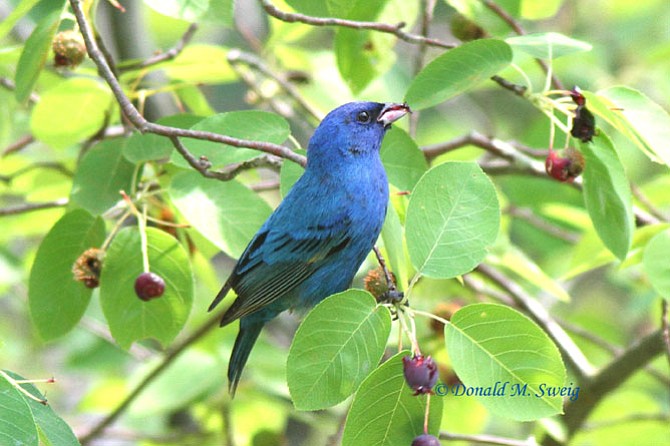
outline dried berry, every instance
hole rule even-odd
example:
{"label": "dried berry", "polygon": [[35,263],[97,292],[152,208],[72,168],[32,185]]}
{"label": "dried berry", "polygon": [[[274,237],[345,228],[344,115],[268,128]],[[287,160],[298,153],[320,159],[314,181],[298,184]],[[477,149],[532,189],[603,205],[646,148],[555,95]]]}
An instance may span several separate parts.
{"label": "dried berry", "polygon": [[425,357],[421,355],[412,357],[408,356],[403,357],[403,366],[404,376],[407,383],[414,391],[415,395],[431,393],[438,379],[438,369],[436,364],[430,356]]}
{"label": "dried berry", "polygon": [[584,142],[590,142],[595,134],[595,117],[586,107],[586,99],[579,88],[580,87],[575,87],[570,93],[570,96],[577,106],[574,112],[573,124],[570,132],[572,136]]}
{"label": "dried berry", "polygon": [[455,37],[464,42],[485,38],[487,33],[476,23],[460,13],[455,13],[452,17],[450,23],[451,32]]}
{"label": "dried berry", "polygon": [[79,32],[72,30],[66,30],[55,35],[52,41],[52,47],[54,54],[54,64],[59,67],[66,67],[73,68],[77,66],[83,61],[86,54],[86,47],[82,36]]}
{"label": "dried berry", "polygon": [[569,148],[563,151],[563,156],[558,155],[556,151],[552,150],[551,149],[545,161],[546,172],[555,179],[562,182],[571,182],[581,174],[584,168],[585,162],[582,153],[572,148]]}
{"label": "dried berry", "polygon": [[[364,280],[364,288],[374,296],[377,301],[384,300],[389,289],[383,269],[380,267],[369,271]],[[396,284],[396,280],[395,276],[391,271],[391,277],[394,284]]]}
{"label": "dried berry", "polygon": [[90,248],[79,256],[73,265],[72,270],[75,280],[78,281],[83,282],[86,287],[91,288],[95,288],[99,286],[99,279],[102,267],[102,263],[104,256],[104,252],[97,248]]}
{"label": "dried berry", "polygon": [[432,435],[428,434],[422,434],[422,435],[415,437],[410,446],[440,446],[439,439]]}
{"label": "dried berry", "polygon": [[165,283],[162,277],[152,272],[144,272],[137,277],[134,287],[137,295],[141,300],[146,301],[162,296],[165,289]]}

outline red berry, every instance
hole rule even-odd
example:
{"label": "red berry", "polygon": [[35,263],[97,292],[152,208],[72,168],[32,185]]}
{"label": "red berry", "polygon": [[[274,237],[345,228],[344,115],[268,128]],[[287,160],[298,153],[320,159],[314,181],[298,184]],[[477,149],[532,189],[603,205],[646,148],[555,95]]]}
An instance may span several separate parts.
{"label": "red berry", "polygon": [[438,367],[430,356],[425,357],[421,355],[411,357],[406,355],[403,359],[404,376],[408,385],[415,391],[415,395],[431,393],[432,389],[436,383],[438,378]]}
{"label": "red berry", "polygon": [[583,156],[580,152],[572,148],[569,148],[564,151],[564,156],[561,156],[555,151],[551,149],[545,161],[546,172],[555,179],[562,182],[571,182],[581,174],[585,164]]}
{"label": "red berry", "polygon": [[432,435],[428,434],[422,434],[422,435],[415,437],[410,446],[440,446],[439,439]]}
{"label": "red berry", "polygon": [[158,275],[151,272],[146,272],[139,275],[136,280],[134,286],[137,296],[144,301],[148,301],[152,299],[157,298],[163,295],[165,288],[165,281]]}
{"label": "red berry", "polygon": [[574,103],[575,102],[578,106],[582,106],[585,105],[586,100],[579,87],[575,86],[570,92],[570,95]]}

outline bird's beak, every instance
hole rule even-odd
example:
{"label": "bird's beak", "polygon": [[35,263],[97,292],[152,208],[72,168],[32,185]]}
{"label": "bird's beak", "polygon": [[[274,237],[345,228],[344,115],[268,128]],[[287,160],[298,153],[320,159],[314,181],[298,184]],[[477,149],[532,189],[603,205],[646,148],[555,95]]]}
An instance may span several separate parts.
{"label": "bird's beak", "polygon": [[385,128],[388,128],[391,124],[404,116],[408,113],[411,113],[410,107],[406,104],[390,103],[386,103],[382,109],[376,121],[383,124]]}

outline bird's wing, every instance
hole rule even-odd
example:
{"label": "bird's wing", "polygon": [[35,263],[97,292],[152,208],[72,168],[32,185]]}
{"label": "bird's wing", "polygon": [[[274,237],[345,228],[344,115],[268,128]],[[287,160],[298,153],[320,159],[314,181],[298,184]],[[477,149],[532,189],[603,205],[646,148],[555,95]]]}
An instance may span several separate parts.
{"label": "bird's wing", "polygon": [[338,215],[324,223],[317,224],[298,231],[291,227],[283,228],[262,229],[253,239],[239,260],[231,276],[213,304],[215,306],[232,287],[237,292],[238,297],[228,310],[221,321],[222,326],[236,319],[252,313],[270,304],[303,282],[319,268],[327,257],[345,248],[351,242],[349,229],[351,222],[347,215]]}

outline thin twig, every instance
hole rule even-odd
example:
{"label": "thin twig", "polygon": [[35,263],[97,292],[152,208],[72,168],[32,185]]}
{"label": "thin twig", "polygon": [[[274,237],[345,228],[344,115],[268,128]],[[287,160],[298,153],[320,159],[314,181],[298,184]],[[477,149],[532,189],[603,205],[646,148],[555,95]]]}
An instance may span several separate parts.
{"label": "thin twig", "polygon": [[657,218],[661,221],[669,221],[669,216],[665,215],[658,209],[654,205],[636,184],[631,183],[631,191],[633,195],[647,210],[650,214]]}
{"label": "thin twig", "polygon": [[243,63],[253,68],[280,85],[285,92],[300,105],[301,108],[319,122],[323,118],[323,114],[310,105],[304,98],[293,84],[288,81],[285,77],[274,72],[260,59],[254,55],[237,49],[233,49],[228,52],[227,57],[228,62],[232,64]]}
{"label": "thin twig", "polygon": [[[11,79],[4,77],[0,77],[0,86],[13,91],[17,88],[16,87],[15,83]],[[33,92],[32,91],[28,98],[28,101],[33,104],[39,102],[40,96]]]}
{"label": "thin twig", "polygon": [[28,134],[21,137],[16,141],[8,145],[6,148],[2,150],[0,157],[5,157],[11,154],[19,151],[26,147],[35,141],[33,134]]}
{"label": "thin twig", "polygon": [[440,439],[450,441],[462,441],[480,444],[504,446],[537,446],[538,444],[533,437],[526,440],[518,440],[501,437],[490,435],[479,435],[457,434],[444,431],[440,431],[439,436]]}
{"label": "thin twig", "polygon": [[[524,35],[527,33],[516,20],[500,6],[491,0],[481,0],[484,4],[487,7],[504,21],[519,35]],[[551,74],[551,81],[553,86],[557,89],[564,89],[562,82],[553,74]],[[540,59],[536,59],[538,63],[546,74],[550,72],[549,67],[546,62]]]}
{"label": "thin twig", "polygon": [[[113,93],[125,117],[142,133],[152,133],[168,137],[174,143],[177,137],[186,137],[222,143],[237,147],[250,148],[291,160],[305,166],[305,158],[286,147],[268,142],[247,140],[232,137],[213,133],[165,126],[149,122],[141,115],[125,94],[119,82],[101,52],[94,38],[90,25],[86,19],[82,9],[81,0],[70,0],[71,7],[79,25],[89,55],[98,68],[100,76],[106,81]],[[200,173],[204,171],[199,168]]]}
{"label": "thin twig", "polygon": [[510,206],[503,211],[513,217],[518,218],[552,236],[573,244],[577,243],[581,239],[581,235],[577,233],[569,231],[542,218],[537,215],[529,208],[521,208],[513,206]]}
{"label": "thin twig", "polygon": [[49,202],[31,203],[25,203],[18,205],[8,207],[4,208],[0,208],[0,217],[8,216],[12,215],[16,215],[29,212],[66,206],[68,203],[68,198],[63,198]]}
{"label": "thin twig", "polygon": [[517,305],[530,315],[533,320],[541,326],[558,347],[561,352],[563,357],[576,375],[577,379],[581,382],[587,379],[594,373],[595,369],[590,363],[583,353],[569,336],[558,323],[554,320],[546,309],[536,300],[531,297],[516,283],[505,276],[505,275],[495,268],[485,264],[481,264],[475,269],[480,273],[495,283],[508,293]]}
{"label": "thin twig", "polygon": [[8,184],[12,183],[15,179],[25,174],[37,169],[47,169],[56,171],[68,177],[72,177],[75,174],[64,165],[64,164],[56,162],[36,162],[36,163],[25,166],[8,175],[0,175],[0,182]]}
{"label": "thin twig", "polygon": [[146,388],[151,383],[187,348],[206,335],[210,330],[218,325],[223,313],[220,312],[208,319],[191,334],[168,350],[160,364],[153,369],[126,397],[114,410],[101,420],[87,433],[80,438],[80,443],[84,446],[89,443],[97,437],[110,425],[115,422],[118,417],[122,415],[135,400]]}
{"label": "thin twig", "polygon": [[402,29],[407,25],[403,22],[394,25],[386,23],[354,21],[350,20],[334,18],[322,18],[304,15],[297,13],[290,13],[280,10],[269,0],[260,0],[261,5],[268,14],[282,21],[291,23],[298,22],[308,24],[314,26],[336,26],[357,29],[373,30],[379,32],[392,34],[404,41],[415,44],[425,44],[449,49],[457,46],[457,45],[444,42],[440,40],[406,32]]}
{"label": "thin twig", "polygon": [[125,72],[133,70],[142,69],[167,61],[175,59],[183,50],[185,46],[189,43],[198,27],[196,23],[192,23],[174,47],[164,52],[159,53],[145,60],[132,63],[121,64],[117,67],[120,72]]}
{"label": "thin twig", "polygon": [[670,326],[669,305],[667,299],[661,299],[662,314],[661,319],[661,323],[663,338],[665,344],[666,352],[666,356],[669,363],[670,363]]}

